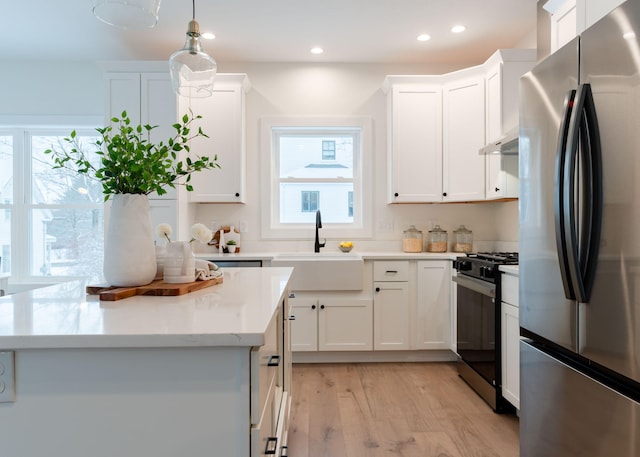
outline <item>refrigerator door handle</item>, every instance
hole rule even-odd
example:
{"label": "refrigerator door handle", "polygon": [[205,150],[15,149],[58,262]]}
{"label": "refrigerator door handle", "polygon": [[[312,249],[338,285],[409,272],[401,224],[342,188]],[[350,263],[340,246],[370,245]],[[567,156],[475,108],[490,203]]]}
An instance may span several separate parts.
{"label": "refrigerator door handle", "polygon": [[594,100],[590,84],[583,84],[581,88],[584,93],[584,111],[582,128],[583,136],[583,157],[585,181],[582,217],[582,228],[580,254],[581,275],[584,286],[584,295],[580,301],[588,303],[591,293],[595,277],[601,238],[601,231],[603,215],[603,175],[602,154],[598,122]]}
{"label": "refrigerator door handle", "polygon": [[565,98],[563,115],[558,134],[558,143],[556,152],[555,175],[554,198],[554,213],[555,225],[556,245],[562,281],[566,298],[571,300],[575,299],[575,295],[572,281],[569,272],[567,245],[565,234],[566,218],[567,217],[564,206],[564,202],[566,190],[565,179],[565,159],[567,152],[567,140],[569,136],[569,128],[571,116],[572,116],[576,91],[572,90],[567,93]]}
{"label": "refrigerator door handle", "polygon": [[602,216],[602,166],[600,142],[597,119],[591,88],[589,84],[581,84],[578,89],[570,122],[563,168],[563,186],[564,238],[566,242],[567,265],[576,300],[584,303],[589,301],[594,279],[599,247]]}

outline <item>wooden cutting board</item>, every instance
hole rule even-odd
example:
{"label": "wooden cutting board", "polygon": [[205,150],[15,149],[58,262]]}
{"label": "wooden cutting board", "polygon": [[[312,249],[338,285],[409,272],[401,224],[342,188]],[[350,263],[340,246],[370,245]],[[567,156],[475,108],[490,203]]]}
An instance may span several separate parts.
{"label": "wooden cutting board", "polygon": [[109,301],[114,301],[138,295],[157,296],[175,296],[182,295],[215,285],[223,282],[223,277],[219,277],[214,279],[177,284],[172,284],[164,283],[163,280],[157,280],[147,285],[134,287],[117,287],[105,285],[86,286],[86,293],[90,295],[100,295],[100,300]]}

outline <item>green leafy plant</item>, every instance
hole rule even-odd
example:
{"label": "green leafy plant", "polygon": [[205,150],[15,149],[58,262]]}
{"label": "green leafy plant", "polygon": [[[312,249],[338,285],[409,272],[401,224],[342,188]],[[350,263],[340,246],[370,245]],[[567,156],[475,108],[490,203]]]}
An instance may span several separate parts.
{"label": "green leafy plant", "polygon": [[228,245],[235,245],[237,244],[235,240],[229,240],[225,243]]}
{"label": "green leafy plant", "polygon": [[[66,168],[88,176],[99,181],[102,185],[105,201],[113,194],[149,194],[156,191],[159,195],[165,194],[167,186],[173,188],[177,185],[184,185],[187,191],[193,191],[193,187],[190,183],[192,174],[206,169],[220,168],[216,155],[212,158],[205,156],[190,157],[189,141],[198,137],[208,138],[200,126],[192,131],[192,122],[202,118],[191,113],[183,116],[178,123],[172,124],[177,133],[173,137],[155,144],[150,141],[150,133],[158,126],[144,125],[133,126],[125,110],[120,117],[111,118],[112,125],[96,129],[101,138],[95,142],[96,150],[91,152],[99,159],[92,161],[90,155],[81,149],[76,139],[76,130],[72,131],[69,137],[63,139],[71,146],[69,150],[49,149],[44,152],[53,156],[54,168]],[[178,161],[179,155],[185,156]]]}

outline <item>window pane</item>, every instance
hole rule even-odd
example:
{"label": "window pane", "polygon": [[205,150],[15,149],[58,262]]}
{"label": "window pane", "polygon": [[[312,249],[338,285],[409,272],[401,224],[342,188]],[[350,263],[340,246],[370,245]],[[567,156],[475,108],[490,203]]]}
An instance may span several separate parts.
{"label": "window pane", "polygon": [[[32,136],[32,203],[37,204],[81,204],[102,203],[103,199],[102,187],[98,181],[91,179],[72,170],[64,169],[53,169],[53,160],[50,154],[44,154],[45,149],[63,150],[71,150],[70,145],[63,140],[64,136]],[[78,149],[86,152],[90,161],[97,162],[98,156],[90,152],[96,151],[95,141],[99,138],[94,136],[82,136],[78,135],[76,139],[79,145]]]}
{"label": "window pane", "polygon": [[[292,135],[280,135],[278,145],[280,169],[280,178],[323,178],[327,179],[344,178],[353,178],[354,174],[353,169],[353,139],[351,135],[340,136]],[[334,160],[323,159],[323,144],[327,141],[335,142]]]}
{"label": "window pane", "polygon": [[0,135],[0,204],[9,204],[13,203],[13,153],[13,136],[5,135]]}
{"label": "window pane", "polygon": [[[353,223],[353,214],[349,215],[349,193],[353,193],[353,183],[319,183],[310,185],[309,183],[281,183],[280,188],[280,219],[282,223],[315,223],[315,210],[304,211],[302,199],[304,194],[310,195],[316,193],[317,199],[311,198],[310,202],[316,202],[316,208],[321,210],[323,223]],[[314,190],[310,191],[311,186]]]}
{"label": "window pane", "polygon": [[0,273],[9,273],[11,265],[11,209],[7,208],[0,208]]}
{"label": "window pane", "polygon": [[77,276],[88,277],[94,281],[100,281],[102,273],[103,253],[103,209],[84,209],[62,208],[60,209],[37,209],[31,211],[31,274],[35,276]]}

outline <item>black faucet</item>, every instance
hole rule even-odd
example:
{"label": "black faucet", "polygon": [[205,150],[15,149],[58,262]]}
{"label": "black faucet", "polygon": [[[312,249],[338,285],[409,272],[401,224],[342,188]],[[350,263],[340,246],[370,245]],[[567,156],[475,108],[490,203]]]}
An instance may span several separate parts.
{"label": "black faucet", "polygon": [[314,250],[315,254],[320,252],[320,248],[325,247],[326,243],[326,238],[325,238],[323,243],[320,243],[319,238],[319,228],[322,228],[321,215],[320,210],[317,210],[316,213],[315,236]]}

